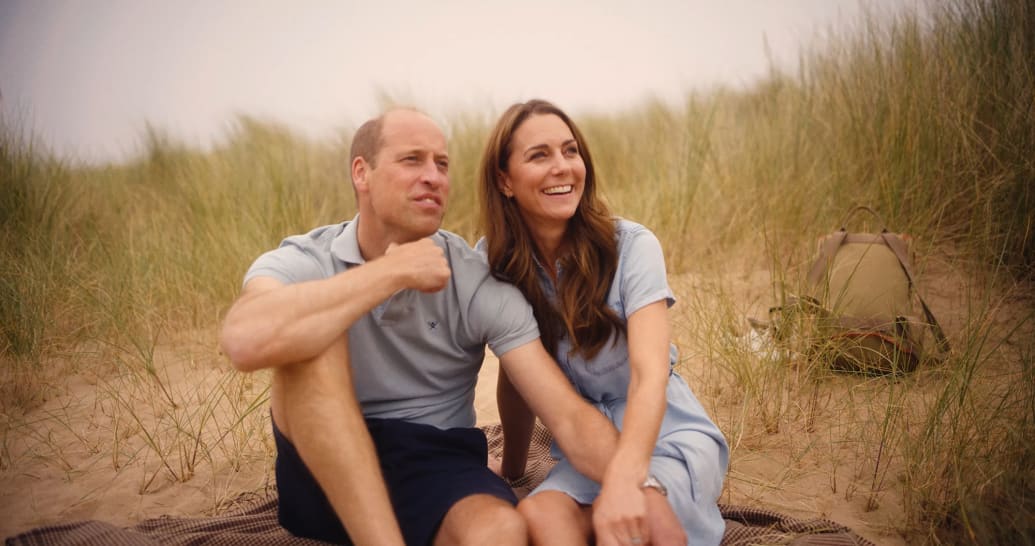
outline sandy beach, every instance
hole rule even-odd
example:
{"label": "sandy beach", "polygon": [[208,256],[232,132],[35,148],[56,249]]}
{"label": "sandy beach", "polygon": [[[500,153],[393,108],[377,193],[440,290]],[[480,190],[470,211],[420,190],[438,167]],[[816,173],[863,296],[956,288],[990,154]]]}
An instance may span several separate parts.
{"label": "sandy beach", "polygon": [[[273,447],[269,426],[266,373],[242,374],[233,371],[217,349],[217,328],[183,333],[160,340],[149,368],[135,365],[133,352],[113,347],[87,348],[50,361],[43,376],[30,379],[47,386],[30,410],[1,415],[0,534],[8,536],[37,526],[80,519],[97,519],[124,525],[160,515],[206,515],[228,510],[239,495],[265,492],[272,484]],[[707,304],[718,279],[685,274],[670,280],[680,302],[671,310],[675,336],[683,354],[679,369],[727,436],[733,454],[722,502],[771,508],[799,517],[826,517],[846,525],[878,544],[907,544],[897,530],[904,524],[901,445],[881,443],[881,428],[887,419],[885,399],[902,406],[895,418],[907,420],[938,387],[938,375],[924,370],[905,380],[833,376],[803,389],[804,376],[788,373],[780,378],[769,402],[751,401],[697,337],[704,332],[691,310]],[[967,292],[964,272],[934,263],[929,273],[939,280],[926,283],[928,299],[951,337],[959,331]],[[725,279],[745,317],[765,312],[770,280],[767,271],[746,265]],[[499,362],[490,353],[481,371],[476,400],[479,425],[497,422],[494,391]],[[1003,311],[995,315],[1005,329],[1024,307],[1024,302],[1005,300]],[[732,321],[728,343],[738,343],[746,331],[746,322]],[[991,365],[1007,367],[1001,358]],[[898,396],[908,384],[909,396]]]}

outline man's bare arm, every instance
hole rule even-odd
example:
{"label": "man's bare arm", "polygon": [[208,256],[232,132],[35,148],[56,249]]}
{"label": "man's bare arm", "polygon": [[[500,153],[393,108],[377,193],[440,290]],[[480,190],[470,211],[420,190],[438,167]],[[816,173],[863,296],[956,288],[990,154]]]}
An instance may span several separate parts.
{"label": "man's bare arm", "polygon": [[223,351],[238,370],[247,371],[290,364],[311,359],[325,350],[363,315],[398,291],[408,288],[429,292],[440,290],[449,279],[450,271],[441,249],[428,238],[413,242],[391,247],[384,256],[326,279],[286,285],[270,277],[257,277],[248,282],[240,297],[230,309],[224,322],[220,340]]}
{"label": "man's bare arm", "polygon": [[[505,369],[511,382],[533,411],[551,431],[559,446],[576,470],[601,484],[619,447],[619,434],[609,420],[579,395],[538,340],[500,355],[501,368]],[[646,543],[650,543],[646,497],[641,489],[634,487],[625,492],[625,497],[618,507],[610,506],[606,513],[600,513],[594,504],[593,522],[597,543],[603,545],[621,544],[630,537],[638,537]]]}
{"label": "man's bare arm", "polygon": [[607,418],[579,396],[538,339],[500,355],[501,371],[505,371],[509,380],[531,409],[551,432],[561,449],[579,472],[598,482],[602,481],[608,465],[618,445],[618,432]]}

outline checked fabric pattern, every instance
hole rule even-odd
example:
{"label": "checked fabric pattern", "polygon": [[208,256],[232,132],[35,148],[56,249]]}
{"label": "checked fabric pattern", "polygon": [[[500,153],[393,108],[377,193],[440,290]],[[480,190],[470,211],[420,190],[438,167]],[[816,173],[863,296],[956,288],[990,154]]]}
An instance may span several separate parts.
{"label": "checked fabric pattern", "polygon": [[[324,543],[291,535],[277,523],[277,492],[269,491],[264,494],[248,494],[240,498],[231,511],[212,517],[177,517],[163,516],[143,521],[131,527],[125,528],[94,520],[71,522],[40,527],[6,539],[5,543],[10,546],[52,546],[63,545],[98,546],[157,546],[164,545],[195,546],[316,546]],[[749,507],[719,504],[727,525],[722,546],[743,546],[763,544],[787,544],[795,546],[875,546],[846,527],[826,519],[796,519],[774,511]],[[511,483],[521,497],[545,478],[554,461],[549,455],[550,435],[540,424],[534,432],[525,476]],[[499,424],[485,427],[490,452],[498,455],[502,449],[502,436]]]}

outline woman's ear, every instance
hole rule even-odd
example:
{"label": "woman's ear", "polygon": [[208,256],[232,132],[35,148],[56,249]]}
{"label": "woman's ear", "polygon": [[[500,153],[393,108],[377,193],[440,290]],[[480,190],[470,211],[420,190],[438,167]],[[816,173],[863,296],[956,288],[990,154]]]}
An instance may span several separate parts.
{"label": "woman's ear", "polygon": [[514,195],[509,178],[505,172],[498,171],[498,190],[506,197],[511,199]]}

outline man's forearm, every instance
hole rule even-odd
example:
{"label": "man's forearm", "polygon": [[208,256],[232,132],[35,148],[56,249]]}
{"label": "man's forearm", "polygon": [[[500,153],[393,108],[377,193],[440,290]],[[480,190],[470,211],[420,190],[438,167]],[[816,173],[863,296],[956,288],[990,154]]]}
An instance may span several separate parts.
{"label": "man's forearm", "polygon": [[576,470],[601,484],[611,459],[617,451],[619,435],[612,423],[600,412],[587,403],[583,402],[583,407],[568,415],[568,419],[553,425],[551,430],[559,446]]}
{"label": "man's forearm", "polygon": [[558,444],[577,470],[598,482],[602,480],[609,462],[617,449],[618,433],[612,423],[599,411],[581,397],[537,340],[500,355],[501,370],[505,370],[510,381],[527,404],[552,433]]}
{"label": "man's forearm", "polygon": [[289,364],[313,358],[324,350],[365,313],[391,296],[399,287],[385,267],[376,260],[326,279],[286,285],[271,278],[257,278],[250,281],[241,297],[232,307],[225,318],[220,345],[238,370],[247,371]]}

